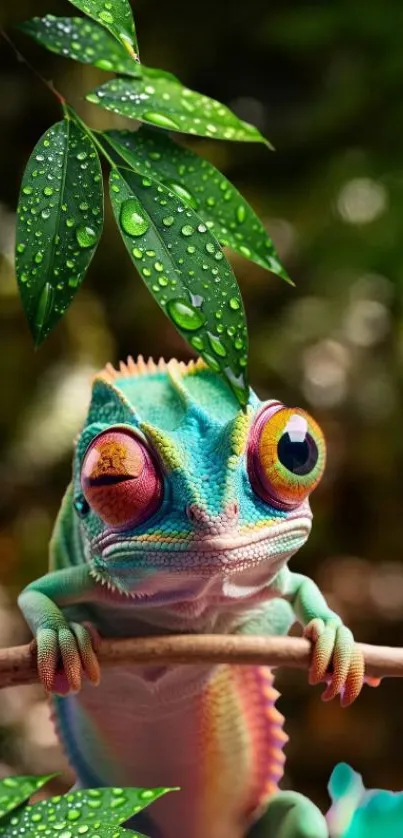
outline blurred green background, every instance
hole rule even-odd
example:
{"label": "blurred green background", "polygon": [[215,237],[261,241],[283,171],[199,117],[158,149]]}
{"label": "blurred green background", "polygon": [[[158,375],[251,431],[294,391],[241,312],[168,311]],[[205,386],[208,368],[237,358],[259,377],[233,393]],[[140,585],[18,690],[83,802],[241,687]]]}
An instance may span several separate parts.
{"label": "blurred green background", "polygon": [[[238,186],[262,217],[296,286],[296,290],[239,257],[231,256],[244,296],[249,320],[251,382],[260,394],[307,407],[321,423],[328,439],[329,461],[325,479],[313,499],[314,529],[307,547],[292,561],[292,569],[312,575],[361,641],[403,646],[403,436],[401,428],[403,357],[403,8],[400,0],[276,0],[233,3],[140,0],[133,6],[144,63],[172,70],[189,86],[224,101],[243,118],[256,124],[279,150],[271,154],[262,147],[192,140],[195,149],[210,159]],[[67,316],[40,350],[35,353],[19,301],[13,270],[13,246],[18,188],[26,161],[37,139],[60,114],[52,96],[2,42],[0,59],[0,644],[22,643],[29,635],[15,607],[16,594],[27,582],[46,571],[48,538],[70,471],[72,443],[86,412],[91,374],[105,362],[136,354],[190,357],[188,349],[155,304],[132,267],[108,210],[104,239],[86,280]],[[279,673],[280,708],[286,715],[289,738],[286,782],[326,806],[326,783],[334,763],[344,759],[364,774],[366,785],[402,789],[403,685],[398,681],[385,681],[377,691],[368,689],[350,710],[319,702],[320,689],[309,688],[304,673]],[[49,721],[47,706],[40,688],[22,688],[0,692],[0,772],[48,772],[65,767]],[[48,54],[11,28],[34,14],[76,14],[63,0],[2,0],[0,21],[29,59],[95,127],[122,125],[121,121],[81,101],[84,93],[106,78],[104,73]]]}

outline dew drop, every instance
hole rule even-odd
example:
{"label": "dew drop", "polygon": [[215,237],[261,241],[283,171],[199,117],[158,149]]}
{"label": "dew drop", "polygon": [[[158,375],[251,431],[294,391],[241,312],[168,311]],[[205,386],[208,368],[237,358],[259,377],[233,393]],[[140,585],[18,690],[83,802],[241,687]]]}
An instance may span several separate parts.
{"label": "dew drop", "polygon": [[215,354],[221,357],[226,357],[227,353],[225,348],[221,342],[219,338],[212,334],[208,333],[209,342],[211,347]]}
{"label": "dew drop", "polygon": [[54,293],[53,289],[50,283],[45,283],[40,295],[35,318],[35,325],[39,332],[42,331],[45,326],[53,307]]}
{"label": "dew drop", "polygon": [[19,243],[16,249],[18,254],[19,252],[20,254],[24,252],[26,248],[26,246],[24,243]]}
{"label": "dew drop", "polygon": [[162,221],[165,227],[171,227],[174,222],[174,217],[172,216],[168,216],[162,219]]}
{"label": "dew drop", "polygon": [[239,205],[236,210],[236,218],[238,222],[238,223],[242,224],[245,220],[246,216],[246,211],[244,205]]}
{"label": "dew drop", "polygon": [[113,64],[110,60],[106,59],[99,59],[93,64],[98,68],[106,71],[113,70]]}
{"label": "dew drop", "polygon": [[33,190],[33,188],[28,186],[25,186],[22,190],[22,191],[25,195],[29,195],[32,194]]}
{"label": "dew drop", "polygon": [[160,262],[155,262],[154,265],[155,270],[160,273],[163,272],[164,268],[163,264]]}
{"label": "dew drop", "polygon": [[204,346],[204,342],[202,338],[201,337],[196,335],[190,339],[190,342],[193,347],[198,350],[203,350]]}
{"label": "dew drop", "polygon": [[219,364],[214,357],[207,353],[203,353],[203,357],[206,362],[210,368],[214,370],[215,372],[219,372],[220,368]]}
{"label": "dew drop", "polygon": [[50,216],[50,210],[48,209],[44,209],[41,213],[41,217],[45,220],[47,220]]}
{"label": "dew drop", "polygon": [[174,181],[168,181],[164,184],[173,192],[183,201],[194,209],[198,209],[198,200],[194,197],[190,191],[180,184]]}
{"label": "dew drop", "polygon": [[109,24],[113,24],[114,22],[114,18],[112,14],[108,11],[101,11],[99,14],[99,18],[105,23]]}
{"label": "dew drop", "polygon": [[80,226],[76,231],[76,238],[79,245],[82,249],[89,248],[94,246],[97,240],[97,235],[96,231],[92,228],[88,226]]}
{"label": "dew drop", "polygon": [[185,225],[181,228],[181,232],[183,236],[188,237],[194,234],[194,228],[190,225]]}
{"label": "dew drop", "polygon": [[229,300],[229,305],[232,310],[236,311],[240,309],[240,303],[238,299],[234,297]]}
{"label": "dew drop", "polygon": [[120,219],[123,230],[130,236],[141,236],[149,229],[149,222],[145,215],[139,202],[134,198],[130,198],[122,204]]}
{"label": "dew drop", "polygon": [[156,112],[148,111],[143,114],[143,119],[148,122],[159,127],[177,130],[180,128],[179,124],[175,122],[172,118],[160,113]]}
{"label": "dew drop", "polygon": [[136,247],[132,249],[132,253],[133,257],[140,260],[143,259],[144,253],[143,249],[137,248]]}
{"label": "dew drop", "polygon": [[35,254],[34,260],[36,264],[41,264],[43,260],[43,252],[39,251]]}
{"label": "dew drop", "polygon": [[187,331],[197,331],[205,322],[205,317],[202,312],[191,305],[184,299],[176,299],[168,302],[167,307],[168,314],[176,325]]}
{"label": "dew drop", "polygon": [[249,248],[243,245],[240,245],[239,248],[240,253],[246,258],[248,259],[251,258],[251,252]]}

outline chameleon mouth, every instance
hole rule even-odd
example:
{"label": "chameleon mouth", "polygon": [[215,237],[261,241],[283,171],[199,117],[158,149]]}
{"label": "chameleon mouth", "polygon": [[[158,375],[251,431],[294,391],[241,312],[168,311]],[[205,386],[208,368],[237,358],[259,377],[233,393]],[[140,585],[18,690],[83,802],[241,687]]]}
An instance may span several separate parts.
{"label": "chameleon mouth", "polygon": [[195,538],[190,541],[182,539],[162,546],[157,551],[150,543],[139,538],[126,539],[122,544],[114,533],[114,540],[109,538],[101,553],[91,561],[91,575],[105,586],[146,606],[162,606],[173,605],[186,608],[186,604],[202,599],[217,604],[235,599],[247,601],[266,587],[293,554],[301,547],[308,537],[311,526],[311,516],[305,516],[244,534]]}

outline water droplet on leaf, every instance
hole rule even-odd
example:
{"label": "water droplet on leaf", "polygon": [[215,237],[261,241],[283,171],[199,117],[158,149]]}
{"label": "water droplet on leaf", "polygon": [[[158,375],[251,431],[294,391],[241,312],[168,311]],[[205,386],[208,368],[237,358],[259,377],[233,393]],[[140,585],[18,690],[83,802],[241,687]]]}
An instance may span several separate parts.
{"label": "water droplet on leaf", "polygon": [[92,228],[88,226],[80,226],[76,231],[76,236],[78,244],[82,248],[89,248],[95,245],[97,239],[97,235],[96,231]]}
{"label": "water droplet on leaf", "polygon": [[185,225],[181,228],[181,232],[183,236],[188,237],[194,234],[194,228],[190,225]]}
{"label": "water droplet on leaf", "polygon": [[152,112],[150,111],[143,114],[143,119],[148,122],[159,127],[168,129],[177,130],[180,128],[179,124],[175,122],[172,118],[165,115],[157,112]]}
{"label": "water droplet on leaf", "polygon": [[99,14],[99,18],[105,23],[109,24],[113,24],[114,20],[113,15],[108,11],[101,11]]}
{"label": "water droplet on leaf", "polygon": [[225,348],[221,342],[219,338],[210,333],[208,333],[209,342],[211,347],[215,354],[221,357],[226,357],[227,353]]}
{"label": "water droplet on leaf", "polygon": [[183,201],[194,209],[198,209],[198,202],[194,196],[185,187],[178,183],[174,181],[169,181],[164,184],[179,197]]}
{"label": "water droplet on leaf", "polygon": [[176,299],[168,302],[167,309],[169,315],[175,324],[186,331],[195,331],[205,324],[205,316],[200,310],[196,309],[184,299]]}
{"label": "water droplet on leaf", "polygon": [[144,213],[140,203],[134,198],[130,198],[122,204],[120,219],[123,230],[130,236],[141,236],[149,229],[149,222]]}

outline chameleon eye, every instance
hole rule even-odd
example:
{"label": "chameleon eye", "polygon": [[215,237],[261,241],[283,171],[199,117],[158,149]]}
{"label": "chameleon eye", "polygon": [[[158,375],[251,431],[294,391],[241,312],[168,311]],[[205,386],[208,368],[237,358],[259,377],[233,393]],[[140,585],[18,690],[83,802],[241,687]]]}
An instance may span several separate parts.
{"label": "chameleon eye", "polygon": [[326,455],[326,445],[321,429],[308,413],[298,408],[287,408],[279,403],[272,403],[264,408],[258,416],[252,429],[248,453],[248,470],[253,487],[260,497],[277,508],[290,509],[296,508],[313,490],[319,482],[324,470]]}
{"label": "chameleon eye", "polygon": [[137,525],[152,515],[160,505],[163,485],[162,478],[157,465],[147,447],[131,432],[120,428],[102,432],[90,444],[85,455],[81,472],[81,485],[84,496],[89,505],[102,519],[106,524],[115,529],[126,529]]}

